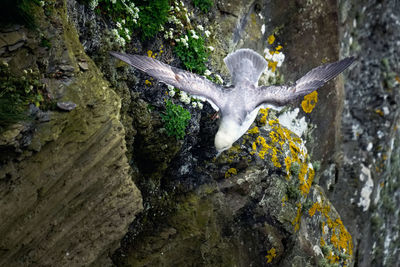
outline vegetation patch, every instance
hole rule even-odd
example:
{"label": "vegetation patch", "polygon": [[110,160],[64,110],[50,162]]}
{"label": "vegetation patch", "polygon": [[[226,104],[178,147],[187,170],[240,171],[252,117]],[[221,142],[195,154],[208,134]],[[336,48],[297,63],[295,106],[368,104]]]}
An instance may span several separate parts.
{"label": "vegetation patch", "polygon": [[205,46],[204,40],[202,36],[197,34],[194,30],[190,30],[183,38],[178,39],[175,48],[175,52],[176,54],[182,62],[182,63],[187,70],[203,75],[207,69],[206,64],[209,55]]}
{"label": "vegetation patch", "polygon": [[164,126],[169,136],[174,136],[178,139],[183,139],[185,135],[185,130],[191,117],[189,111],[178,105],[173,104],[171,100],[167,100],[166,105],[166,109],[165,114],[161,114],[162,119],[164,123]]}
{"label": "vegetation patch", "polygon": [[193,0],[193,2],[194,6],[199,8],[199,9],[205,13],[207,13],[213,5],[213,1],[211,0]]}
{"label": "vegetation patch", "polygon": [[29,104],[33,104],[38,107],[45,101],[42,95],[42,90],[44,90],[43,84],[38,80],[38,74],[30,69],[23,71],[23,75],[16,75],[11,73],[7,63],[0,63],[0,132],[4,130],[6,127],[19,121],[28,119],[26,112]]}

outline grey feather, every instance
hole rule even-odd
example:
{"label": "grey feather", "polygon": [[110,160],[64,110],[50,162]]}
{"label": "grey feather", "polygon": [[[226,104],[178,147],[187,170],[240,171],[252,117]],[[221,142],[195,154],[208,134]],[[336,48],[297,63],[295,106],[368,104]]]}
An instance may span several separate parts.
{"label": "grey feather", "polygon": [[223,95],[223,91],[222,87],[214,83],[203,77],[168,65],[150,57],[120,53],[116,52],[110,52],[110,54],[144,72],[160,81],[173,86],[191,94],[197,96],[204,97],[211,103],[214,108],[216,107],[221,108],[227,99]]}
{"label": "grey feather", "polygon": [[224,57],[224,61],[228,68],[232,77],[232,84],[236,85],[244,82],[249,81],[254,84],[257,85],[259,78],[266,68],[268,64],[266,60],[262,56],[250,49],[240,49]]}
{"label": "grey feather", "polygon": [[297,80],[295,85],[290,87],[288,86],[262,86],[259,94],[258,99],[255,104],[255,107],[263,103],[269,103],[273,104],[277,106],[282,106],[294,101],[322,87],[325,83],[334,78],[342,72],[354,62],[355,58],[353,57],[349,57],[337,62],[320,66],[313,69],[306,74],[301,78]]}

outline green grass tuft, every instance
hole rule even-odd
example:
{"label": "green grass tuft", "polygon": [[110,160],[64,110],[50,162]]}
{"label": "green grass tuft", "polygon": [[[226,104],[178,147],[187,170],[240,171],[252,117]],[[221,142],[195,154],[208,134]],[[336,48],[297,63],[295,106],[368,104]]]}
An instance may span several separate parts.
{"label": "green grass tuft", "polygon": [[183,139],[185,135],[185,130],[188,124],[191,117],[189,111],[178,105],[173,104],[170,100],[167,100],[166,105],[166,109],[165,114],[161,114],[161,117],[164,123],[164,126],[169,136],[174,136],[178,139]]}
{"label": "green grass tuft", "polygon": [[138,6],[140,10],[139,15],[138,25],[141,33],[141,37],[144,41],[152,38],[161,30],[161,26],[167,22],[170,8],[169,1],[167,0],[143,0],[138,2]]}
{"label": "green grass tuft", "polygon": [[183,42],[178,42],[174,50],[176,54],[182,62],[185,68],[190,71],[198,74],[203,75],[207,68],[205,64],[207,61],[209,55],[206,49],[204,40],[199,34],[197,39],[193,38],[191,32],[188,32],[187,36],[189,37],[187,42],[188,46],[185,46]]}

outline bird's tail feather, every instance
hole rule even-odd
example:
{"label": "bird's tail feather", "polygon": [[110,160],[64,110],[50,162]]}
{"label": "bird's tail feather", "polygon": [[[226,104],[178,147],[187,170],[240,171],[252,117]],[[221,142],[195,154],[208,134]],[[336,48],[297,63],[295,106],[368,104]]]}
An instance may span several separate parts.
{"label": "bird's tail feather", "polygon": [[257,83],[260,76],[264,71],[268,64],[266,60],[262,56],[250,49],[240,49],[224,57],[224,61],[228,68],[231,74],[233,84],[236,84],[240,82],[245,79],[247,79],[254,83]]}

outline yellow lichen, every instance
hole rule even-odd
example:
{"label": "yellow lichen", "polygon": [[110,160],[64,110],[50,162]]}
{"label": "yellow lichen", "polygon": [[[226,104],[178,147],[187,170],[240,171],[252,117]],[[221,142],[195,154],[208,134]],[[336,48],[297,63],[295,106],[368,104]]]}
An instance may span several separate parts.
{"label": "yellow lichen", "polygon": [[[322,236],[328,234],[325,230],[326,223],[330,231],[331,235],[329,240],[332,245],[342,253],[347,253],[348,255],[352,255],[353,251],[352,237],[351,236],[344,226],[342,221],[337,217],[335,221],[331,219],[329,214],[330,210],[330,206],[322,203],[316,202],[311,207],[308,212],[311,217],[315,215],[316,211],[320,212],[322,216],[322,226],[321,224],[322,232]],[[331,253],[326,257],[331,263],[338,262],[339,258]],[[325,241],[321,236],[320,242],[321,246],[327,245]],[[348,260],[347,259],[345,263],[346,265]]]}
{"label": "yellow lichen", "polygon": [[288,201],[288,195],[287,197],[286,193],[282,199],[282,206],[283,208],[286,204],[287,199]]}
{"label": "yellow lichen", "polygon": [[271,263],[273,259],[277,256],[276,251],[276,249],[275,248],[271,248],[271,249],[267,251],[267,255],[266,257],[267,259],[267,263]]}
{"label": "yellow lichen", "polygon": [[258,134],[259,133],[259,129],[256,125],[255,127],[249,130],[248,129],[248,134]]}
{"label": "yellow lichen", "polygon": [[259,111],[262,115],[263,113],[263,115],[260,120],[260,123],[264,125],[266,125],[266,121],[268,114],[268,108],[264,108],[266,109],[260,109]]}
{"label": "yellow lichen", "polygon": [[148,57],[155,58],[157,55],[157,53],[153,53],[153,51],[149,50],[147,52]]}
{"label": "yellow lichen", "polygon": [[268,42],[269,44],[273,44],[275,40],[275,36],[273,34],[268,37]]}
{"label": "yellow lichen", "polygon": [[237,174],[237,170],[234,168],[230,168],[225,174],[225,178],[228,178],[232,176],[232,175],[236,175]]}
{"label": "yellow lichen", "polygon": [[318,100],[318,95],[317,91],[313,91],[313,92],[305,96],[304,95],[304,99],[301,104],[302,108],[304,112],[309,113],[313,110]]}
{"label": "yellow lichen", "polygon": [[268,68],[270,68],[272,72],[275,72],[277,67],[278,62],[270,61],[268,61]]}
{"label": "yellow lichen", "polygon": [[302,214],[302,207],[301,203],[297,203],[297,214],[295,218],[292,222],[292,225],[294,225],[294,230],[297,232],[299,229],[300,225],[300,221]]}
{"label": "yellow lichen", "polygon": [[290,174],[291,160],[290,156],[287,156],[285,159],[285,163],[287,175],[287,179],[290,179]]}
{"label": "yellow lichen", "polygon": [[153,84],[148,80],[146,78],[145,83],[145,85],[150,86]]}

